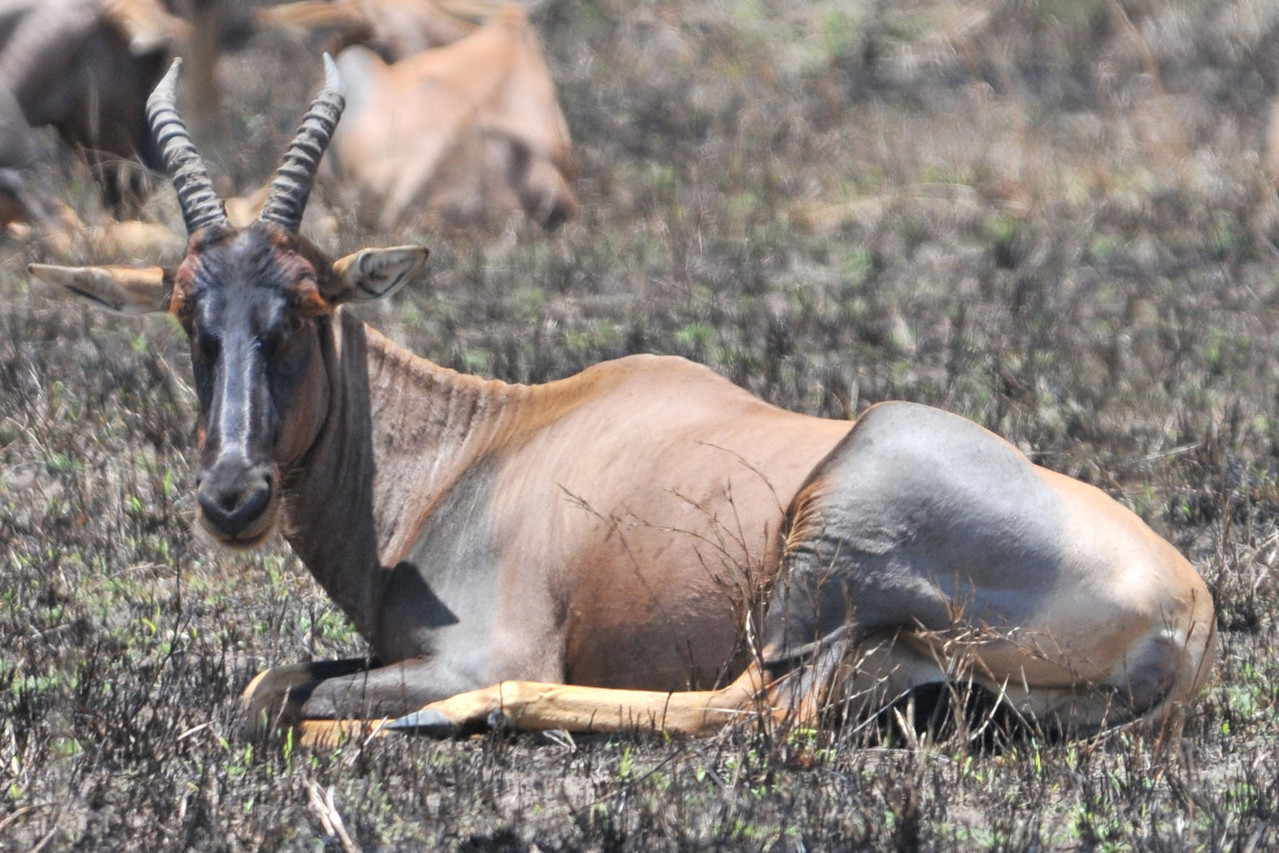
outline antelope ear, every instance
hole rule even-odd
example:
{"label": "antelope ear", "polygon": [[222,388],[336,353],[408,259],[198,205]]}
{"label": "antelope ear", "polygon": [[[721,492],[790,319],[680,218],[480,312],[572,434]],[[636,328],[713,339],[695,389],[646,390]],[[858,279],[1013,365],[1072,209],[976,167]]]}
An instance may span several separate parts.
{"label": "antelope ear", "polygon": [[387,298],[423,270],[429,250],[421,246],[400,246],[390,248],[364,249],[340,259],[333,264],[334,279],[333,292],[323,293],[324,297],[333,304],[357,303]]}
{"label": "antelope ear", "polygon": [[173,285],[172,275],[159,266],[139,268],[118,266],[67,267],[31,263],[27,268],[31,274],[44,281],[62,288],[77,298],[114,313],[133,316],[168,311]]}

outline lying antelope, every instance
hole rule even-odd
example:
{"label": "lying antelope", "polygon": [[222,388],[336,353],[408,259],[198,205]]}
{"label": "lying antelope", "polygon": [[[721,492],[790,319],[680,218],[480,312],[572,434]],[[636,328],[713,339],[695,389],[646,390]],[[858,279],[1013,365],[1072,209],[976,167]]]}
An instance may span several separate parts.
{"label": "lying antelope", "polygon": [[575,172],[569,131],[535,31],[522,7],[507,4],[484,25],[455,42],[388,63],[372,50],[358,45],[343,51],[337,58],[350,104],[346,119],[337,130],[327,163],[334,179],[354,192],[362,217],[389,229],[435,211],[454,222],[472,222],[519,211],[549,229],[573,218],[579,203],[569,183]]}
{"label": "lying antelope", "polygon": [[394,62],[416,53],[456,42],[473,32],[478,22],[487,19],[495,10],[487,3],[436,2],[432,0],[301,0],[257,9],[253,18],[260,28],[292,31],[324,41],[334,55],[358,43],[367,46],[388,62]]}
{"label": "lying antelope", "polygon": [[[304,738],[324,739],[340,729],[460,731],[500,717],[512,728],[706,733],[737,719],[819,721],[830,706],[864,712],[922,685],[964,681],[992,690],[1014,712],[1074,733],[1133,720],[1160,721],[1182,706],[1202,687],[1215,656],[1214,610],[1207,588],[1188,562],[1133,514],[1091,486],[1034,465],[1013,446],[965,419],[916,404],[874,406],[853,425],[775,409],[701,366],[671,357],[630,356],[542,386],[519,386],[458,374],[410,354],[340,308],[388,296],[421,272],[426,248],[366,249],[332,263],[298,232],[315,173],[342,108],[338,72],[326,56],[326,80],[284,158],[258,220],[234,229],[173,104],[177,64],[151,96],[149,119],[176,188],[190,239],[178,269],[32,266],[33,274],[118,313],[171,312],[189,335],[199,410],[198,502],[202,527],[225,547],[249,549],[278,529],[371,646],[372,659],[297,664],[265,671],[244,692],[250,723],[300,727]],[[752,613],[766,602],[758,632]]]}

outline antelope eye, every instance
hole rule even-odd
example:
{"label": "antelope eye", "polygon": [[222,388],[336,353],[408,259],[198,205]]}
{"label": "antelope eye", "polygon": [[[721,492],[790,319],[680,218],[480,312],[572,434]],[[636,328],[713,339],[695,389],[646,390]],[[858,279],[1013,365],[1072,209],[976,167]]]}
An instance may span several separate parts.
{"label": "antelope eye", "polygon": [[221,341],[219,337],[201,329],[197,325],[194,335],[194,349],[198,358],[205,363],[211,363],[217,360],[221,347]]}
{"label": "antelope eye", "polygon": [[288,335],[293,331],[289,322],[286,318],[284,321],[273,325],[261,333],[255,340],[255,348],[270,360],[278,351]]}
{"label": "antelope eye", "polygon": [[254,348],[265,356],[269,358],[273,355],[279,344],[279,334],[275,332],[268,332],[254,339]]}
{"label": "antelope eye", "polygon": [[295,310],[288,311],[286,322],[287,330],[289,334],[295,334],[303,330],[307,322],[307,317],[299,310]]}
{"label": "antelope eye", "polygon": [[290,348],[290,343],[305,326],[306,318],[297,311],[289,310],[274,324],[256,339],[256,347],[269,359],[281,354]]}

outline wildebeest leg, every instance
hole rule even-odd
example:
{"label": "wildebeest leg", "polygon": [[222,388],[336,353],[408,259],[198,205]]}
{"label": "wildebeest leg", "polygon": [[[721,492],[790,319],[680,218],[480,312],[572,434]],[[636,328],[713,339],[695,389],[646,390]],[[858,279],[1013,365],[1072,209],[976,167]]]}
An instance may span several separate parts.
{"label": "wildebeest leg", "polygon": [[[1064,572],[1065,535],[1060,502],[1018,450],[970,422],[938,410],[906,404],[889,404],[870,409],[810,476],[789,507],[784,552],[764,623],[762,657],[778,701],[805,718],[830,713],[866,719],[917,688],[981,674],[992,676],[998,691],[1002,679],[1025,682],[1007,642],[1000,647],[1003,658],[1014,658],[1013,671],[990,672],[978,659],[984,643],[1001,644],[1001,633],[1022,628],[1049,599]],[[1072,676],[1056,668],[1057,685],[1068,683]],[[1025,661],[1032,669],[1032,651],[1026,650]]]}

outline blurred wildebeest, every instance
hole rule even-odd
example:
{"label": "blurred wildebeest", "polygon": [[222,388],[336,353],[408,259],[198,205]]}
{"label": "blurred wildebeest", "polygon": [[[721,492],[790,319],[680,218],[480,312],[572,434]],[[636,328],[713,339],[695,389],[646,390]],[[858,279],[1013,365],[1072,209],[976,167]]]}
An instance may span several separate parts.
{"label": "blurred wildebeest", "polygon": [[53,227],[56,219],[48,202],[37,186],[35,170],[38,158],[33,134],[16,99],[8,89],[0,86],[0,227],[15,221],[27,221],[45,228]]}
{"label": "blurred wildebeest", "polygon": [[[0,143],[0,225],[18,218],[46,226],[63,213],[54,214],[57,202],[36,190],[32,171],[39,165],[33,128],[53,127],[65,143],[81,152],[99,184],[103,204],[115,217],[135,216],[145,187],[145,171],[163,169],[145,119],[145,100],[176,52],[193,53],[191,84],[199,90],[194,99],[206,109],[216,108],[213,67],[227,32],[235,33],[232,17],[224,12],[225,0],[184,0],[170,9],[157,0],[0,0],[0,124],[5,138]],[[179,10],[190,17],[191,23],[176,14]]]}
{"label": "blurred wildebeest", "polygon": [[[154,0],[0,0],[0,83],[17,104],[29,128],[52,126],[66,143],[82,151],[101,187],[104,204],[116,214],[131,212],[130,203],[142,190],[142,173],[133,165],[139,159],[150,168],[162,168],[147,128],[144,109],[146,97],[162,75],[173,48],[184,35],[184,24]],[[3,166],[30,167],[30,145],[26,145],[26,163],[19,145],[19,162]],[[14,126],[16,117],[6,116],[6,123]],[[15,132],[26,135],[30,131],[17,127]]]}
{"label": "blurred wildebeest", "polygon": [[360,47],[345,50],[338,59],[347,94],[347,117],[333,137],[329,173],[359,192],[359,208],[379,227],[388,228],[405,223],[426,210],[437,211],[453,221],[467,222],[518,209],[550,229],[573,217],[578,202],[568,182],[573,173],[570,136],[537,37],[522,7],[512,5],[501,8],[490,21],[459,41],[388,64],[372,50]]}

